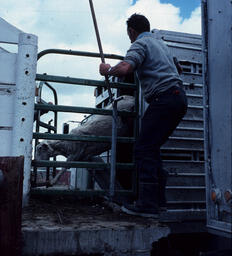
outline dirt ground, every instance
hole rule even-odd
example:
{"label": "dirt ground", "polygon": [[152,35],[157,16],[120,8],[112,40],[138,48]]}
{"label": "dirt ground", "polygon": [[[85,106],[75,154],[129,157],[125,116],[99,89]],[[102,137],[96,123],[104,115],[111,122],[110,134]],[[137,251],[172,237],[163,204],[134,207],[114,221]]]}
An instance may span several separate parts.
{"label": "dirt ground", "polygon": [[89,199],[85,198],[78,198],[62,196],[51,197],[47,196],[38,196],[30,199],[28,206],[23,209],[22,222],[22,227],[38,228],[41,227],[51,228],[56,227],[60,227],[84,229],[88,228],[121,227],[119,226],[128,227],[133,227],[137,225],[145,227],[154,226],[160,226],[157,220],[150,218],[146,218],[128,215],[122,212],[118,206],[100,198]]}

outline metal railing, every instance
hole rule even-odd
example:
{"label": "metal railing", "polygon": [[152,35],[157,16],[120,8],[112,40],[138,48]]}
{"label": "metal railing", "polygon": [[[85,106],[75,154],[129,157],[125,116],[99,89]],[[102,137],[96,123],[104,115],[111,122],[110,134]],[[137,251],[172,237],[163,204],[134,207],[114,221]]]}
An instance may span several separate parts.
{"label": "metal railing", "polygon": [[[43,74],[36,74],[36,80],[38,81],[45,82],[45,84],[53,83],[68,84],[84,86],[104,87],[106,86],[104,81],[85,79],[70,77],[58,76]],[[95,108],[71,106],[42,104],[35,104],[35,110],[42,110],[53,111],[54,113],[63,112],[108,115],[112,115],[112,110]],[[34,167],[48,167],[81,168],[110,168],[110,163],[71,161],[37,161],[36,159],[31,162]],[[37,129],[33,134],[33,138],[38,141],[39,139],[56,140],[99,142],[111,142],[111,136],[78,136],[66,134],[39,133]],[[127,88],[135,91],[135,111],[130,113],[126,111],[118,111],[118,115],[124,117],[133,117],[135,126],[138,124],[138,113],[137,108],[139,97],[137,89],[138,85],[130,83],[122,83],[110,82],[110,88]],[[60,54],[80,56],[91,57],[100,57],[100,54],[96,53],[67,50],[53,49],[49,49],[38,53],[38,61],[43,56],[47,54]],[[134,170],[134,163],[116,163],[116,152],[111,152],[111,162],[115,161],[116,168],[128,170]],[[117,137],[117,142],[124,143],[135,143],[135,137]],[[103,57],[113,59],[123,59],[123,57],[118,55],[105,54]],[[136,182],[134,182],[131,191],[126,192],[135,193],[137,189]],[[118,192],[112,185],[115,181],[114,179],[109,181],[109,187]],[[110,195],[114,195],[114,191],[109,191]],[[134,132],[134,136],[136,136],[138,132]],[[34,187],[39,185],[35,183]],[[138,127],[134,127],[135,131]]]}
{"label": "metal railing", "polygon": [[[41,114],[42,109],[35,109],[35,113],[34,117],[35,121],[35,127],[36,133],[39,133],[40,127],[46,128],[48,133],[54,132],[52,133],[57,133],[57,122],[58,114],[56,110],[53,111],[54,115],[54,120],[52,119],[47,123],[41,121],[41,117],[42,113]],[[43,100],[42,99],[42,91],[45,85],[53,94],[54,105],[58,105],[58,99],[56,90],[47,82],[42,82],[42,80],[37,88],[37,98],[36,100],[37,104],[46,104],[48,103]],[[38,167],[34,166],[33,179],[31,179],[32,187],[35,186],[37,179],[37,168]],[[50,169],[51,168],[47,167],[46,174],[46,182],[50,181],[49,180],[50,173]],[[34,142],[35,149],[38,144],[38,140],[39,139],[35,138],[35,144]],[[57,168],[53,167],[53,177],[55,177],[56,173],[56,169]],[[51,125],[52,120],[54,123],[54,125]],[[54,157],[53,160],[56,161],[56,157]],[[50,110],[43,110],[47,112]],[[37,152],[34,152],[34,156],[35,154]]]}

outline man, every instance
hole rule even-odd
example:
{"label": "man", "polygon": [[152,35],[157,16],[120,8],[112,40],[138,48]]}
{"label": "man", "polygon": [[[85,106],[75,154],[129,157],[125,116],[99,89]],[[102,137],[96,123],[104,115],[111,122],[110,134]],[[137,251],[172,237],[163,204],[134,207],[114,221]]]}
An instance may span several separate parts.
{"label": "man", "polygon": [[160,40],[155,39],[154,35],[150,31],[150,23],[144,15],[134,14],[127,20],[127,32],[132,44],[127,53],[123,61],[113,67],[108,64],[101,63],[99,69],[101,75],[123,76],[132,72],[136,71],[140,82],[142,91],[145,99],[149,105],[142,119],[140,134],[135,146],[135,161],[139,176],[139,190],[138,199],[134,205],[124,205],[122,210],[130,214],[139,215],[147,217],[157,217],[161,209],[165,207],[166,202],[165,198],[166,172],[162,169],[162,165],[160,155],[160,148],[166,141],[186,113],[187,107],[187,99],[185,93],[181,88],[182,82],[180,78],[173,58],[169,52],[168,47]]}

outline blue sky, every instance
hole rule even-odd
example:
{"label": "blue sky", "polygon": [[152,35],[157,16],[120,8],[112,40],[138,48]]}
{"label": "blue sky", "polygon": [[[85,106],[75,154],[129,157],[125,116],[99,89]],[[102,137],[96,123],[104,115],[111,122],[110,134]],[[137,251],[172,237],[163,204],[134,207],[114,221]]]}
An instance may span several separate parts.
{"label": "blue sky", "polygon": [[[176,7],[180,8],[180,14],[184,19],[189,18],[193,10],[197,8],[200,4],[200,0],[160,0],[160,3],[169,3],[175,6]],[[134,4],[139,0],[133,0],[133,4]]]}
{"label": "blue sky", "polygon": [[160,0],[161,3],[170,3],[175,6],[180,8],[180,13],[183,18],[189,18],[191,14],[192,11],[200,5],[200,0]]}

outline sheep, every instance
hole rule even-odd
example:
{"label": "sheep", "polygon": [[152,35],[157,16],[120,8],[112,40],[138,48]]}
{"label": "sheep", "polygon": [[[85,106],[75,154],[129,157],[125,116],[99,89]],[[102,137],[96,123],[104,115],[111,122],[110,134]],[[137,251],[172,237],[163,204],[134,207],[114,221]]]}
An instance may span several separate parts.
{"label": "sheep", "polygon": [[[36,150],[36,160],[47,160],[51,157],[54,157],[58,155],[62,155],[67,158],[67,161],[87,161],[93,157],[99,155],[104,152],[110,149],[111,144],[107,142],[95,142],[73,141],[48,140],[44,141],[37,145]],[[107,136],[111,136],[112,130],[112,117],[109,115],[91,115],[85,123],[71,130],[69,134],[80,136],[84,135]],[[130,133],[131,125],[132,118],[124,118],[119,116],[117,123],[117,136],[126,136]],[[133,96],[123,95],[120,99],[117,104],[117,109],[120,111],[133,111],[135,102]],[[112,109],[112,105],[110,105],[105,109]]]}
{"label": "sheep", "polygon": [[[58,155],[62,155],[66,157],[68,161],[91,161],[103,161],[95,156],[97,156],[111,148],[111,143],[107,142],[94,142],[54,140],[43,141],[37,145],[35,159],[38,160],[47,160],[51,157],[54,157]],[[91,115],[86,122],[71,130],[69,134],[80,136],[84,135],[107,136],[111,136],[112,130],[112,117],[109,115]],[[117,136],[130,136],[132,130],[133,118],[123,117],[119,116],[117,122]],[[135,100],[133,96],[123,95],[118,99],[117,106],[118,111],[126,111],[130,112],[134,110]],[[89,170],[92,174],[97,182],[102,188],[106,188],[105,180],[108,180],[107,176],[110,175],[103,170],[103,172],[93,172]],[[62,171],[57,174],[50,182],[50,185],[54,185],[62,174],[66,171],[66,168],[62,168]],[[112,109],[112,105],[110,105],[105,109]],[[116,183],[116,187],[120,187],[117,181]]]}

